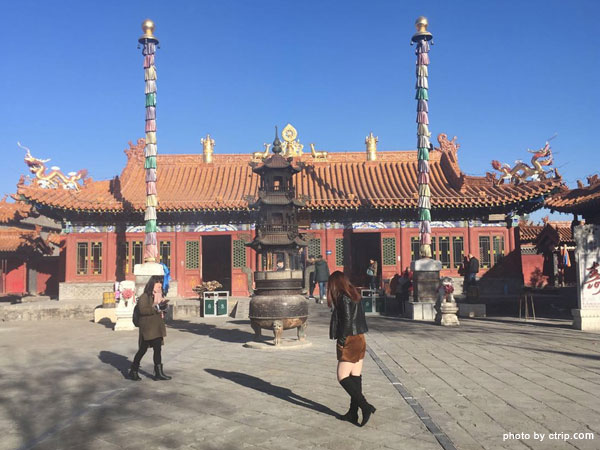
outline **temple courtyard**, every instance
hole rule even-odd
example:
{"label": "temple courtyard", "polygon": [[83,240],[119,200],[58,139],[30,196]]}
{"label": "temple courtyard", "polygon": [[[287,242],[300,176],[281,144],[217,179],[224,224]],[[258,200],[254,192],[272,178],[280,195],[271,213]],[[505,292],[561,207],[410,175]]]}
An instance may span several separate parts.
{"label": "temple courtyard", "polygon": [[[335,415],[346,412],[349,398],[336,381],[334,343],[328,339],[329,309],[324,305],[311,305],[308,334],[312,346],[277,351],[245,348],[243,344],[253,338],[249,322],[231,317],[170,321],[163,356],[165,370],[174,380],[161,382],[151,380],[152,364],[151,349],[142,362],[142,382],[132,382],[123,377],[137,348],[137,331],[114,332],[110,327],[84,319],[2,322],[0,329],[0,449],[197,449],[224,450],[251,449],[497,449],[596,449],[600,447],[600,334],[572,330],[568,320],[521,322],[517,319],[463,319],[459,328],[450,328],[385,316],[369,316],[368,350],[363,373],[364,393],[378,409],[364,429],[338,420]],[[284,338],[295,338],[294,331],[285,331]]]}

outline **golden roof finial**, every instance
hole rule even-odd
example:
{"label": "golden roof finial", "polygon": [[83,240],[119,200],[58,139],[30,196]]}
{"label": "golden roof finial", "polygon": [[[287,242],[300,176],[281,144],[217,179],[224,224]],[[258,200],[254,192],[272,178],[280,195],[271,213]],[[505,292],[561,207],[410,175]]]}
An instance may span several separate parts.
{"label": "golden roof finial", "polygon": [[367,153],[367,160],[370,161],[375,161],[377,158],[377,147],[378,137],[374,136],[372,132],[372,130],[369,135],[365,138],[366,149]]}
{"label": "golden roof finial", "polygon": [[207,134],[206,138],[201,138],[201,142],[203,146],[203,159],[205,163],[212,163],[213,161],[213,157],[215,141],[210,136],[210,134]]}
{"label": "golden roof finial", "polygon": [[147,40],[149,41],[153,41],[158,44],[158,40],[153,34],[155,27],[155,25],[153,21],[149,19],[145,19],[142,23],[142,29],[144,34],[137,40],[141,43],[143,43]]}
{"label": "golden roof finial", "polygon": [[415,24],[416,30],[417,28],[417,33],[414,34],[412,38],[412,42],[416,42],[423,38],[428,41],[433,39],[433,35],[427,31],[428,25],[428,20],[425,16],[421,16],[416,19]]}

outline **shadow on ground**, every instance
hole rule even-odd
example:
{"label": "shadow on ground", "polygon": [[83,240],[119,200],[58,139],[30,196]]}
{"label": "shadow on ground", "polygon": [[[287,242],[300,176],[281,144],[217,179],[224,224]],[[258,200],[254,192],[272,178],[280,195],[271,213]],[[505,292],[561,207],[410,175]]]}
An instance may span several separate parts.
{"label": "shadow on ground", "polygon": [[168,327],[181,331],[209,337],[223,342],[236,343],[245,343],[254,340],[255,336],[253,332],[245,331],[238,329],[223,328],[215,324],[199,323],[181,320],[173,320],[168,322]]}
{"label": "shadow on ground", "polygon": [[[126,378],[130,367],[132,363],[128,358],[128,357],[108,351],[101,351],[97,357],[104,363],[110,365],[120,372],[124,378]],[[140,374],[148,377],[153,378],[153,375],[147,372],[140,368],[139,371]],[[148,353],[145,355],[145,359],[152,359],[152,354],[148,355]],[[152,352],[151,348],[149,352]]]}
{"label": "shadow on ground", "polygon": [[288,388],[278,386],[263,380],[263,379],[239,372],[224,371],[215,369],[207,368],[206,372],[219,378],[224,378],[241,385],[289,402],[296,405],[301,406],[325,414],[339,418],[338,414],[326,406],[319,403],[296,394]]}

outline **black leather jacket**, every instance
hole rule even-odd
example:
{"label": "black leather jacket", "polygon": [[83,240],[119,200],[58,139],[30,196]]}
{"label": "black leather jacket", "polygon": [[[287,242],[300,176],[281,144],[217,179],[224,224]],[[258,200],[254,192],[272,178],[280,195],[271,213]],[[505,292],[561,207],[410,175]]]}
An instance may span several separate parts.
{"label": "black leather jacket", "polygon": [[347,336],[362,334],[368,331],[365,315],[362,303],[362,301],[356,302],[352,301],[348,296],[344,295],[342,299],[338,304],[338,307],[333,310],[330,323],[330,339],[338,339],[343,340]]}

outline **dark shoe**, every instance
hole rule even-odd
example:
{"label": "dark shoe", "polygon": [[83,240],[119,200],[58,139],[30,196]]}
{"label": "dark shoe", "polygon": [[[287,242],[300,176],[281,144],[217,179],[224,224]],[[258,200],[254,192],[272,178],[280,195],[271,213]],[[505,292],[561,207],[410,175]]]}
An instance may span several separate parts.
{"label": "dark shoe", "polygon": [[376,408],[365,400],[364,399],[364,403],[360,405],[361,410],[362,414],[362,421],[360,425],[361,427],[365,425],[369,420],[372,413],[373,415],[376,411]]}
{"label": "dark shoe", "polygon": [[159,365],[155,365],[155,375],[154,379],[157,380],[170,380],[173,378],[172,377],[165,375],[163,371],[163,365],[161,364],[157,364]]}
{"label": "dark shoe", "polygon": [[360,426],[364,426],[369,421],[371,414],[375,413],[376,409],[374,406],[368,403],[362,393],[362,375],[357,376],[351,376],[354,380],[358,390],[360,396],[362,400],[359,405],[361,409],[362,417],[362,421]]}
{"label": "dark shoe", "polygon": [[127,376],[128,379],[135,381],[140,381],[141,379],[139,376],[138,372],[139,366],[134,364],[132,364],[132,365]]}
{"label": "dark shoe", "polygon": [[343,421],[347,421],[352,423],[356,425],[358,425],[358,405],[353,401],[355,400],[351,400],[350,407],[350,409],[345,414],[340,416],[339,419]]}

